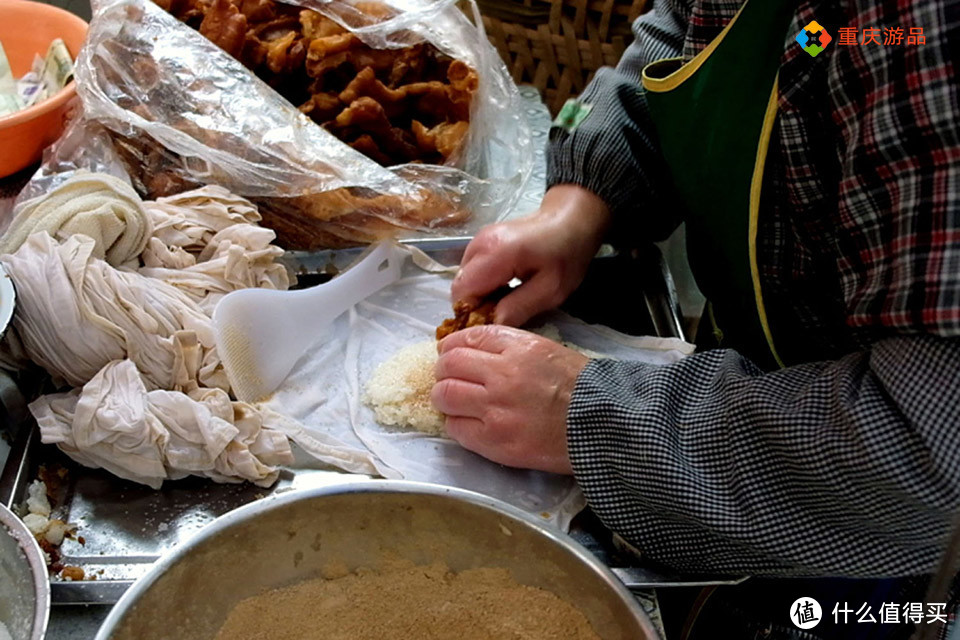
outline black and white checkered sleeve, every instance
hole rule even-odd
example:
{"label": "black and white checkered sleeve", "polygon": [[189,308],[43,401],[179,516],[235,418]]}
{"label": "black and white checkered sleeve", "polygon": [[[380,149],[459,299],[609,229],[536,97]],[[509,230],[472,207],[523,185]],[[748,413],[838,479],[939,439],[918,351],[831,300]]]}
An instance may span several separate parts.
{"label": "black and white checkered sleeve", "polygon": [[609,360],[592,360],[578,379],[568,414],[568,444],[575,474],[593,509],[607,525],[652,558],[680,570],[762,575],[789,574],[827,574],[861,576],[900,576],[932,571],[947,539],[952,515],[960,509],[960,339],[915,336],[886,338],[868,350],[832,362],[812,363],[764,374],[733,350],[707,351],[665,367]]}
{"label": "black and white checkered sleeve", "polygon": [[[635,40],[627,49],[617,67],[601,69],[576,101],[588,115],[574,127],[554,126],[551,130],[547,161],[548,168],[547,185],[572,184],[584,187],[601,197],[614,213],[613,237],[632,237],[656,241],[669,234],[680,220],[669,214],[675,207],[659,206],[661,189],[669,180],[659,152],[640,82],[641,69],[649,62],[681,55],[692,0],[658,0],[650,12],[640,17],[633,25]],[[637,216],[638,211],[657,211],[656,215]]]}

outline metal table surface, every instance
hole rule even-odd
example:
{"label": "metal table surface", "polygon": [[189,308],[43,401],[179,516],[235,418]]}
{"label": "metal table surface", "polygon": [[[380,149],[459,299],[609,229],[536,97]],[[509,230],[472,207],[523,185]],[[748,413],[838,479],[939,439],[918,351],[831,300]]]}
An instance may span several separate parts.
{"label": "metal table surface", "polygon": [[[64,563],[80,565],[98,578],[94,581],[52,583],[54,606],[47,637],[51,640],[91,639],[108,612],[110,606],[156,559],[221,514],[273,492],[283,492],[340,481],[344,474],[326,469],[301,453],[296,464],[283,472],[277,484],[268,491],[248,484],[220,485],[198,478],[166,483],[160,492],[118,479],[105,472],[80,468],[52,447],[41,446],[21,393],[31,397],[38,389],[20,389],[8,376],[0,376],[0,430],[9,433],[11,444],[0,439],[0,502],[10,505],[22,502],[27,483],[36,477],[38,464],[61,464],[69,469],[70,480],[60,488],[58,517],[78,524],[86,544],[68,540],[63,546]],[[683,336],[670,275],[655,247],[645,251],[619,255],[611,252],[595,261],[593,286],[584,286],[571,301],[571,311],[588,321],[603,322],[628,333]],[[572,535],[604,560],[625,583],[635,589],[644,606],[656,616],[655,596],[649,587],[730,582],[708,576],[676,576],[643,565],[617,548],[611,537],[588,512],[573,528]],[[534,140],[538,144],[537,158],[530,185],[515,209],[518,216],[537,207],[545,179],[544,149],[550,120],[534,88],[524,87],[521,92],[528,101]],[[348,251],[288,255],[289,265],[297,270],[302,282],[309,285],[318,272],[343,267],[355,255]],[[621,284],[626,270],[634,275],[626,280],[635,283],[638,295],[619,304],[619,317],[591,317]],[[417,244],[441,260],[456,261],[465,238],[426,240]],[[0,216],[10,205],[12,196],[26,178],[21,174],[0,184]]]}
{"label": "metal table surface", "polygon": [[[302,453],[295,464],[283,471],[277,484],[268,490],[248,484],[220,485],[196,477],[168,483],[159,491],[118,479],[104,471],[81,468],[54,448],[40,444],[19,387],[8,376],[0,375],[0,420],[15,437],[0,479],[0,502],[9,505],[22,503],[27,485],[36,476],[39,464],[60,464],[69,470],[68,480],[57,492],[58,517],[78,524],[86,544],[68,539],[62,547],[64,563],[77,565],[98,576],[94,582],[52,582],[54,605],[48,639],[91,638],[110,607],[120,596],[157,559],[222,513],[272,493],[289,491],[343,481],[344,474],[326,469]],[[598,312],[597,300],[611,295],[607,288],[617,286],[610,273],[628,274],[631,282],[636,282],[642,294],[617,304],[615,316],[589,318],[629,332],[678,335],[676,303],[669,291],[669,279],[654,247],[649,252],[611,253],[595,259],[583,287],[572,298],[570,311],[583,317]],[[605,562],[637,595],[654,618],[658,613],[653,587],[730,582],[710,576],[677,576],[645,564],[617,546],[612,535],[588,511],[576,519],[570,534]],[[316,270],[351,259],[349,253],[319,253],[292,257],[301,271],[301,279],[309,281]],[[456,261],[464,244],[459,241],[433,241],[426,249],[446,262]],[[27,396],[38,392],[25,380]]]}

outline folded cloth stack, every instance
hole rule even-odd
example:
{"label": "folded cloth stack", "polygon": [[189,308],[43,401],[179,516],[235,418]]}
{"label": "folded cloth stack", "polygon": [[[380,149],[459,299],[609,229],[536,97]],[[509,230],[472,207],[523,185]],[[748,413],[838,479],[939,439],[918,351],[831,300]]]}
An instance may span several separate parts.
{"label": "folded cloth stack", "polygon": [[29,406],[40,426],[43,442],[56,444],[74,460],[93,468],[102,467],[120,477],[159,488],[163,481],[196,474],[227,482],[243,479],[266,485],[272,484],[277,474],[275,465],[293,462],[286,435],[265,424],[259,412],[246,403],[234,402],[220,389],[196,389],[189,394],[163,390],[147,391],[139,372],[131,360],[117,360],[108,364],[80,390],[43,396]]}
{"label": "folded cloth stack", "polygon": [[218,297],[235,289],[252,286],[286,289],[289,283],[285,269],[273,260],[283,252],[270,244],[274,233],[255,224],[259,217],[254,205],[219,188],[208,187],[146,204],[122,181],[94,174],[79,174],[47,195],[22,205],[2,246],[13,248],[0,259],[18,289],[18,310],[0,348],[0,364],[17,370],[35,362],[60,382],[83,389],[41,397],[30,405],[45,443],[54,443],[83,465],[105,468],[122,477],[158,488],[163,480],[196,474],[222,481],[248,480],[264,485],[273,484],[278,474],[277,465],[293,462],[292,452],[274,414],[230,399],[228,382],[216,352],[210,315]]}
{"label": "folded cloth stack", "polygon": [[210,315],[221,297],[234,290],[253,287],[286,290],[289,286],[288,273],[284,266],[274,261],[285,253],[272,243],[276,235],[272,230],[258,226],[260,216],[255,206],[221,187],[209,186],[143,204],[155,231],[141,257],[145,266],[139,270],[141,274],[166,281],[182,291]]}
{"label": "folded cloth stack", "polygon": [[14,211],[14,219],[0,241],[0,255],[14,252],[34,233],[45,231],[57,240],[63,240],[75,234],[83,234],[95,240],[94,257],[106,260],[110,265],[118,267],[135,260],[144,249],[152,232],[151,222],[138,195],[130,185],[111,175],[82,172],[46,196],[20,204]]}
{"label": "folded cloth stack", "polygon": [[197,387],[217,387],[228,391],[229,387],[215,348],[215,339],[210,318],[197,304],[172,285],[129,271],[119,270],[93,257],[95,242],[85,235],[73,235],[59,244],[44,231],[31,236],[16,252],[0,258],[19,291],[17,311],[12,325],[14,332],[3,341],[15,363],[22,364],[27,360],[43,367],[57,382],[63,381],[72,386],[84,385],[112,360],[131,358],[150,389],[192,390]]}

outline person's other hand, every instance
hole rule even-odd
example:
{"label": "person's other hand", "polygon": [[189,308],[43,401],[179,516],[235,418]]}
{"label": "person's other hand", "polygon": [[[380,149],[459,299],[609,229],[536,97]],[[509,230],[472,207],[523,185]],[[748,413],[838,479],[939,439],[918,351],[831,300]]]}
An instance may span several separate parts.
{"label": "person's other hand", "polygon": [[576,379],[588,361],[587,357],[547,339],[528,332],[500,325],[486,325],[461,330],[443,339],[438,345],[439,357],[435,370],[437,381],[430,395],[434,406],[447,416],[445,425],[448,435],[468,449],[496,462],[509,466],[568,474],[572,473],[566,439],[566,416]]}
{"label": "person's other hand", "polygon": [[573,185],[556,185],[546,193],[539,209],[527,217],[482,228],[465,250],[460,270],[451,287],[452,300],[475,303],[516,277],[523,283],[497,303],[494,323],[519,326],[537,314],[560,305],[582,281],[590,261],[595,255],[610,221],[610,210],[599,197],[586,189]]}

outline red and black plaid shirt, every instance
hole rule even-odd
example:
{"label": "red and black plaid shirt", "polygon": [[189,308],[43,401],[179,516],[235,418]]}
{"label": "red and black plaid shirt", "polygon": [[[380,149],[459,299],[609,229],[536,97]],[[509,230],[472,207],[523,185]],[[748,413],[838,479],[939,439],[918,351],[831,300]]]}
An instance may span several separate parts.
{"label": "red and black plaid shirt", "polygon": [[[775,324],[780,315],[789,327],[807,331],[822,348],[808,354],[813,357],[835,356],[892,334],[929,333],[944,336],[960,336],[960,69],[960,6],[957,2],[861,1],[853,2],[801,2],[785,45],[780,74],[780,116],[768,159],[767,190],[758,238],[758,260],[765,297]],[[606,129],[603,136],[555,133],[550,182],[575,182],[590,187],[615,206],[617,217],[641,218],[668,216],[669,202],[638,215],[646,203],[657,203],[656,170],[634,152],[628,135],[612,145],[607,141],[628,125],[608,120],[633,116],[631,106],[607,108],[597,90],[612,83],[601,77],[583,98],[597,97],[598,114],[592,114],[585,129]],[[638,41],[618,67],[633,82],[644,64],[660,57],[682,54],[690,59],[710,43],[742,6],[742,0],[662,1],[636,25]],[[814,19],[834,37],[824,52],[812,58],[791,37]],[[634,119],[641,130],[647,125],[643,108]],[[582,174],[601,164],[606,168],[587,177]],[[857,44],[840,44],[855,35]]]}
{"label": "red and black plaid shirt", "polygon": [[[836,0],[800,2],[785,44],[780,73],[780,115],[768,155],[757,249],[764,298],[781,355],[790,342],[812,346],[792,353],[796,366],[764,373],[738,353],[725,349],[706,351],[665,367],[594,359],[579,376],[567,418],[567,439],[575,474],[592,507],[608,525],[656,559],[680,569],[723,572],[900,576],[932,571],[942,553],[954,514],[960,511],[960,169],[960,1]],[[680,221],[664,185],[669,183],[639,81],[642,66],[659,58],[696,55],[720,32],[742,5],[742,0],[655,0],[652,11],[634,24],[635,40],[616,69],[602,69],[580,97],[582,119],[551,131],[548,184],[576,183],[600,195],[614,211],[614,235],[650,240],[667,235]],[[813,19],[834,37],[823,52],[811,58],[792,38]],[[840,29],[856,30],[858,45],[841,44]],[[884,45],[885,30],[902,29],[903,41]],[[862,44],[864,29],[874,29],[881,42]],[[923,43],[906,42],[911,30],[922,29]],[[803,335],[783,334],[784,325]]]}

